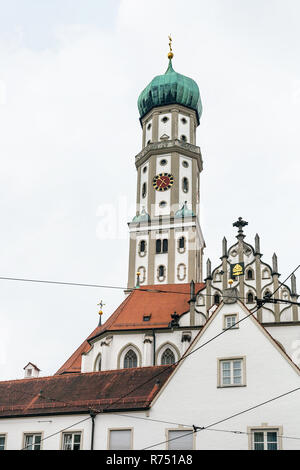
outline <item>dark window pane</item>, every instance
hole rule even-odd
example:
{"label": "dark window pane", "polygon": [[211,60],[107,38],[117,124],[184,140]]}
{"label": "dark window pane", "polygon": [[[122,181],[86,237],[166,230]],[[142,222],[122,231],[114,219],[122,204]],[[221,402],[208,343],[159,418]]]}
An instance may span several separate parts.
{"label": "dark window pane", "polygon": [[137,367],[137,357],[134,351],[133,350],[129,350],[126,354],[124,360],[124,368],[130,368]]}
{"label": "dark window pane", "polygon": [[164,351],[164,352],[162,356],[161,363],[163,365],[174,364],[175,362],[175,357],[172,351],[168,348]]}
{"label": "dark window pane", "polygon": [[158,239],[156,241],[156,253],[161,253],[161,241],[162,240]]}
{"label": "dark window pane", "polygon": [[185,243],[185,241],[184,237],[181,237],[179,240],[179,247],[180,249],[184,249]]}
{"label": "dark window pane", "polygon": [[168,239],[164,239],[163,242],[163,251],[164,253],[168,252]]}

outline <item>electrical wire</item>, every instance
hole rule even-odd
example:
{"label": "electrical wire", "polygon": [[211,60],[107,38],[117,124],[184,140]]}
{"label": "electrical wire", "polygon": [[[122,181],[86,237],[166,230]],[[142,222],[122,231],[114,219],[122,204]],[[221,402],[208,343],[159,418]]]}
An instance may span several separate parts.
{"label": "electrical wire", "polygon": [[[185,359],[192,354],[211,342],[217,338],[243,321],[247,318],[253,315],[259,308],[258,306],[255,310],[248,315],[229,327],[225,329],[218,334],[189,353],[184,355],[176,362],[170,366],[164,369],[157,374],[152,377],[142,384],[136,387],[126,394],[113,402],[105,408],[101,410],[90,410],[97,414],[102,413],[112,406],[114,405],[138,389],[145,385],[150,381],[157,377],[170,368],[172,368],[184,359]],[[215,425],[225,421],[233,417],[251,410],[259,406],[263,406],[261,404],[254,407],[230,417],[208,426],[207,428]],[[290,275],[286,279],[281,285],[283,284],[299,269],[300,265],[298,265]],[[272,401],[300,389],[298,388],[285,394],[278,397],[269,401]],[[280,286],[273,292],[272,296],[277,292]],[[53,436],[47,436],[42,440],[45,440]],[[268,299],[263,299],[264,304]],[[263,404],[270,402],[268,401]],[[92,418],[90,417],[85,420]],[[60,431],[58,432],[64,432]]]}
{"label": "electrical wire", "polygon": [[[240,412],[234,414],[228,417],[221,420],[219,420],[207,426],[202,427],[194,426],[194,430],[193,433],[194,433],[207,430],[212,427],[216,425],[224,422],[234,418],[250,411],[279,399],[283,397],[291,394],[296,392],[300,390],[300,387],[296,387],[298,388],[289,391],[265,401],[244,410]],[[175,439],[174,437],[174,439],[162,441],[153,445],[145,447],[141,450],[146,450],[169,442]]]}

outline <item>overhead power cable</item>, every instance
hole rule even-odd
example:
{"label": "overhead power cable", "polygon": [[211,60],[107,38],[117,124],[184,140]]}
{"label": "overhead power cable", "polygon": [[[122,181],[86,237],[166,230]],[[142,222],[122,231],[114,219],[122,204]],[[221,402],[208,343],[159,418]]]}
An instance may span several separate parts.
{"label": "overhead power cable", "polygon": [[[207,426],[200,427],[198,426],[194,426],[194,430],[193,433],[194,433],[207,430],[218,424],[222,423],[229,420],[260,407],[286,396],[296,392],[300,390],[300,387],[298,387],[294,389],[284,393],[265,401],[239,412],[217,421]],[[172,440],[179,439],[177,438],[173,438],[173,439],[162,441],[153,445],[145,447],[141,450],[146,450],[169,442]]]}
{"label": "overhead power cable", "polygon": [[[96,415],[108,410],[109,408],[125,398],[132,393],[148,383],[150,381],[157,377],[167,370],[173,367],[192,354],[211,342],[217,338],[243,321],[247,318],[253,315],[259,308],[258,306],[254,311],[249,313],[248,315],[229,327],[225,329],[218,334],[195,349],[189,353],[183,356],[177,361],[173,364],[159,372],[143,383],[136,387],[131,390],[123,396],[119,398],[101,410],[86,410],[91,411]],[[286,279],[282,284],[286,282],[292,275],[292,274],[296,272],[300,266],[299,264],[290,275]],[[232,418],[230,417],[208,426],[207,428]],[[44,437],[42,440],[46,440],[53,435]],[[273,292],[273,296],[279,288],[279,287]],[[294,392],[292,391],[285,393],[288,394]],[[63,431],[59,431],[55,434],[57,434]],[[255,407],[262,406],[261,404]],[[237,413],[242,414],[243,412]],[[245,412],[251,409],[244,411]],[[299,389],[295,389],[295,391]],[[273,401],[273,399],[269,401]]]}

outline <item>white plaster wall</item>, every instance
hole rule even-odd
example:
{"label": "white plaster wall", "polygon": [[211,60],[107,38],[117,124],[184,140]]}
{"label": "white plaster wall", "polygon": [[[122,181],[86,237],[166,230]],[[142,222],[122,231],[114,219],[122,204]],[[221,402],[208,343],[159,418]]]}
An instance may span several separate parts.
{"label": "white plaster wall", "polygon": [[[174,276],[176,284],[177,283],[185,283],[188,273],[188,256],[189,236],[189,232],[188,230],[184,231],[180,231],[176,230],[175,233],[175,265],[174,270],[175,268]],[[177,276],[177,268],[179,264],[184,264],[186,267],[186,278],[183,280],[179,280]],[[183,235],[185,238],[185,252],[181,254],[178,250],[178,239],[182,237]]]}
{"label": "white plaster wall", "polygon": [[[186,200],[188,204],[188,208],[191,209],[192,207],[192,159],[188,158],[184,156],[180,156],[179,159],[179,207],[183,207],[182,206]],[[188,179],[189,183],[188,192],[184,193],[182,189],[182,181],[185,176]],[[189,164],[188,168],[183,167],[182,162],[186,160]]]}
{"label": "white plaster wall", "polygon": [[[170,140],[171,138],[171,113],[167,113],[163,114],[160,114],[158,120],[159,118],[158,127],[158,132],[159,140],[165,134],[167,135]],[[165,123],[162,121],[164,118],[168,118],[168,121]]]}
{"label": "white plaster wall", "polygon": [[[136,271],[136,273],[140,266],[143,266],[145,269],[145,278],[144,281],[141,275],[140,279],[140,284],[143,285],[141,284],[147,285],[148,277],[148,267],[149,255],[148,257],[149,251],[149,235],[145,233],[141,233],[143,234],[137,234],[136,238],[137,242],[136,247],[137,247],[135,264]],[[146,244],[146,253],[144,256],[140,256],[139,251],[139,245],[141,240],[145,240]]]}
{"label": "white plaster wall", "polygon": [[[154,281],[155,283],[166,284],[168,283],[168,253],[162,253],[160,254],[156,254],[155,256],[154,271]],[[160,265],[164,265],[165,267],[165,280],[163,281],[158,281],[157,274],[157,270]],[[169,239],[168,233],[164,233],[160,234],[156,234],[156,239],[159,239],[158,238],[162,240],[166,238],[167,239]]]}
{"label": "white plaster wall", "polygon": [[[152,184],[151,182],[149,183],[149,162],[146,163],[146,164],[141,167],[140,192],[140,208],[138,208],[141,213],[142,210],[144,206],[146,212],[147,212],[148,202],[149,189],[149,184]],[[142,192],[143,184],[146,183],[147,188],[146,195],[143,199],[142,195]],[[147,171],[144,174],[143,169],[147,167]]]}
{"label": "white plaster wall", "polygon": [[[170,214],[170,196],[172,188],[171,190],[161,191],[155,191],[155,216],[166,215]],[[171,154],[161,155],[156,158],[156,175],[163,173],[171,173]],[[167,204],[164,208],[160,208],[158,204],[162,201],[166,201]],[[160,162],[165,159],[168,163],[165,165],[161,165]]]}
{"label": "white plaster wall", "polygon": [[266,327],[267,331],[277,340],[281,343],[287,353],[300,368],[300,330],[299,325],[287,325],[285,326],[270,326]]}
{"label": "white plaster wall", "polygon": [[[91,422],[90,418],[86,421],[78,424],[75,424],[88,417],[88,415],[80,414],[82,415],[58,416],[42,416],[23,418],[12,418],[0,419],[0,434],[7,434],[6,450],[21,450],[24,444],[23,437],[23,433],[42,433],[42,439],[47,438],[42,443],[41,450],[60,450],[62,445],[62,431],[70,426],[72,426],[67,432],[82,431],[82,450],[89,450],[91,442]],[[49,438],[46,437],[58,432],[59,433]]]}
{"label": "white plaster wall", "polygon": [[[298,387],[300,383],[299,375],[259,329],[258,325],[249,318],[240,324],[239,329],[228,331],[187,358],[170,381],[167,388],[152,407],[151,418],[165,420],[172,418],[172,422],[201,426],[207,425]],[[247,426],[260,426],[263,422],[275,427],[283,425],[283,434],[289,436],[299,436],[300,408],[299,391],[288,396],[222,423],[217,428],[247,432]],[[246,387],[217,388],[217,358],[241,357],[246,356]],[[207,431],[196,433],[196,449],[248,449],[248,436]],[[224,305],[222,312],[205,332],[199,342],[194,345],[195,349],[222,331],[223,325],[223,314],[239,312],[240,319],[245,315],[241,308],[236,305]],[[164,440],[166,430],[162,427],[153,438],[148,440],[150,445]],[[300,449],[300,441],[283,440],[283,449]],[[163,444],[155,449],[165,449],[167,445]]]}
{"label": "white plaster wall", "polygon": [[[153,129],[152,120],[151,118],[145,125],[146,131],[146,135],[145,144],[146,146],[149,140],[152,141],[152,133]],[[147,128],[150,123],[151,125],[150,129],[147,129]]]}
{"label": "white plaster wall", "polygon": [[[190,117],[186,115],[179,113],[178,118],[178,137],[180,140],[181,136],[181,135],[185,135],[187,138],[187,142],[191,143],[190,130]],[[184,124],[182,121],[183,117],[187,122]]]}

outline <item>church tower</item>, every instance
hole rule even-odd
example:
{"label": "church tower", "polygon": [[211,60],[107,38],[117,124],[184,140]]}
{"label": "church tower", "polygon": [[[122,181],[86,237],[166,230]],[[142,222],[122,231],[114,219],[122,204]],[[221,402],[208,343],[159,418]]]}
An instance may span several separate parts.
{"label": "church tower", "polygon": [[156,76],[138,97],[138,106],[142,131],[142,149],[135,159],[137,178],[136,215],[129,224],[130,242],[128,288],[136,286],[137,272],[139,285],[187,283],[193,281],[198,282],[202,281],[202,260],[204,241],[200,225],[200,174],[202,170],[202,158],[200,149],[196,144],[196,130],[200,123],[202,105],[198,86],[195,81],[174,71],[172,61],[173,55],[170,41],[169,63],[165,74]]}

